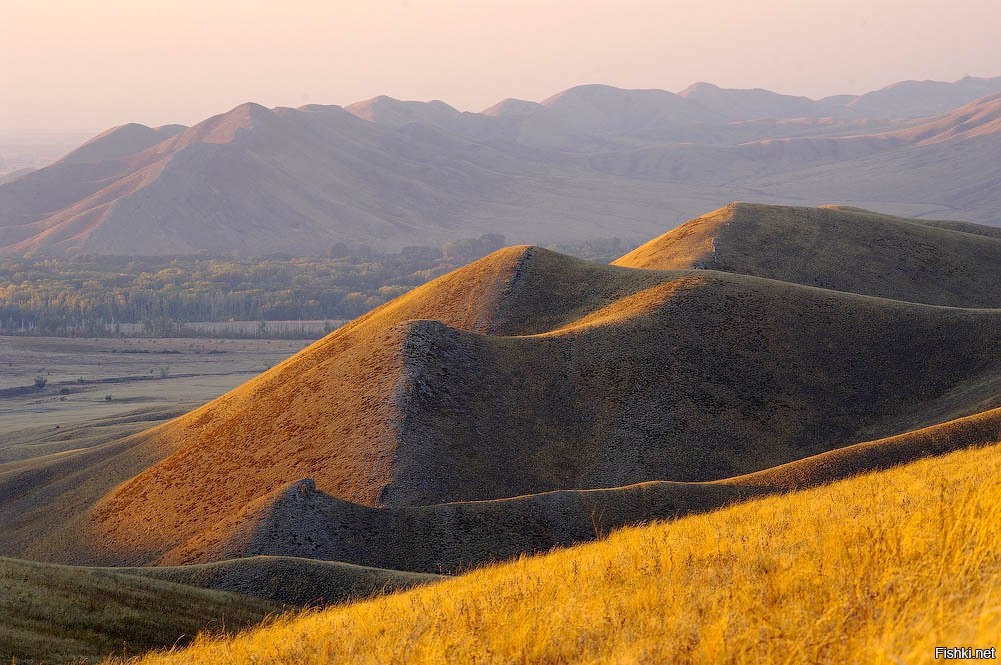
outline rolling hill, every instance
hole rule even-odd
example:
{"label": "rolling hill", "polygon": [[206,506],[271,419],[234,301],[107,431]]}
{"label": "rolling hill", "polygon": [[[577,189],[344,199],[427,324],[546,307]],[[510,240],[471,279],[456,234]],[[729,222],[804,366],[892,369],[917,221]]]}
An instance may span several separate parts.
{"label": "rolling hill", "polygon": [[[760,491],[730,478],[981,413],[1001,405],[1001,309],[984,309],[992,289],[973,287],[955,267],[979,263],[989,281],[997,239],[864,212],[765,208],[740,205],[721,210],[620,260],[637,265],[673,252],[695,267],[718,230],[745,229],[733,244],[757,259],[731,269],[793,265],[798,272],[778,275],[804,284],[707,269],[663,270],[594,264],[533,247],[510,247],[416,289],[342,328],[259,377],[191,413],[139,434],[51,459],[0,466],[0,553],[71,563],[133,565],[193,563],[260,554],[332,559],[370,566],[435,572],[595,536],[591,513],[598,506],[615,526],[655,515],[698,510]],[[829,235],[816,240],[836,258],[808,262],[790,230],[803,226],[814,235],[834,221],[845,228],[845,247],[879,248],[873,237],[887,238],[882,269],[856,271],[854,282],[836,287],[908,298],[911,302],[818,288],[829,262],[852,268]],[[926,257],[928,238],[949,239],[937,264]],[[983,443],[986,434],[946,438],[957,446]],[[482,545],[498,532],[510,534],[494,547]],[[409,543],[391,537],[400,530],[415,534]],[[878,455],[853,468],[878,467]],[[949,307],[929,305],[947,294]]]}
{"label": "rolling hill", "polygon": [[594,266],[534,248],[503,251],[416,291],[360,319],[236,391],[147,435],[143,449],[160,451],[163,459],[105,497],[95,509],[96,539],[111,549],[135,555],[138,533],[153,559],[288,482],[308,478],[336,499],[373,507],[491,499],[563,489],[616,486],[649,480],[709,480],[755,471],[844,445],[897,432],[900,423],[918,421],[941,404],[963,416],[969,400],[991,397],[983,382],[1001,371],[995,350],[1001,343],[1001,311],[938,308],[878,300],[721,273],[666,273]]}
{"label": "rolling hill", "polygon": [[1001,589],[1001,516],[996,477],[1001,471],[1001,456],[997,445],[952,454],[802,492],[753,501],[708,514],[620,531],[597,543],[480,570],[447,582],[395,596],[282,620],[232,639],[201,639],[192,648],[142,658],[143,665],[178,663],[335,662],[435,663],[445,661],[598,663],[603,662],[746,663],[754,662],[884,662],[935,663],[935,645],[994,645],[1001,637],[996,595]]}
{"label": "rolling hill", "polygon": [[410,245],[437,245],[459,238],[498,232],[517,242],[566,244],[615,237],[637,242],[689,218],[720,200],[748,199],[812,205],[834,201],[894,214],[959,217],[976,222],[1001,224],[993,166],[999,155],[999,78],[943,84],[909,84],[860,97],[815,101],[756,90],[724,90],[700,83],[679,94],[658,90],[624,90],[602,85],[577,86],[537,103],[507,100],[481,113],[461,112],[441,102],[409,102],[380,97],[350,105],[268,109],[249,102],[188,128],[174,125],[154,129],[133,123],[109,130],[53,164],[0,184],[0,253],[192,254],[201,251],[218,253],[318,255],[338,241],[355,250],[395,251]]}
{"label": "rolling hill", "polygon": [[144,568],[83,568],[0,558],[0,627],[0,659],[17,663],[90,662],[112,655],[136,655],[152,649],[184,645],[198,633],[217,633],[244,629],[288,608],[331,605],[375,596],[437,580],[438,576],[388,571],[337,563],[275,557],[256,557],[195,566]]}
{"label": "rolling hill", "polygon": [[[829,289],[907,301],[949,306],[1001,308],[1001,238],[994,227],[923,222],[860,210],[788,207],[735,203],[687,223],[647,243],[614,262],[623,267],[670,270],[700,268],[752,275]],[[770,250],[781,243],[781,253]]]}
{"label": "rolling hill", "polygon": [[708,511],[747,499],[825,484],[848,477],[968,447],[990,444],[1001,439],[1001,408],[889,438],[845,447],[750,474],[711,482],[682,482],[654,481],[608,489],[555,491],[494,500],[392,508],[372,508],[344,502],[318,491],[312,481],[295,482],[260,500],[164,555],[156,564],[187,564],[272,555],[354,562],[401,570],[454,573],[485,564],[592,540],[624,526]]}
{"label": "rolling hill", "polygon": [[[1001,435],[1001,310],[997,293],[1001,240],[996,229],[965,222],[910,219],[848,207],[805,208],[736,203],[693,220],[605,266],[532,246],[508,247],[426,284],[351,322],[249,382],[192,412],[136,432],[167,414],[138,412],[122,420],[94,421],[49,441],[41,430],[21,432],[0,467],[0,555],[87,567],[0,561],[0,578],[16,580],[4,613],[12,617],[22,595],[33,603],[0,631],[0,654],[37,658],[48,632],[60,639],[59,658],[102,653],[122,639],[141,649],[169,644],[173,633],[202,630],[225,603],[235,604],[239,626],[279,605],[319,605],[399,590],[477,568],[460,579],[274,624],[235,640],[206,638],[175,656],[189,662],[276,657],[298,662],[318,648],[333,657],[429,662],[488,644],[496,659],[717,661],[771,659],[815,602],[826,618],[798,635],[802,660],[869,660],[874,652],[914,661],[916,639],[989,639],[992,611],[985,602],[998,584],[996,500],[990,495]],[[110,593],[109,610],[128,618],[113,626],[102,613],[78,617]],[[147,607],[188,607],[152,630]],[[497,631],[493,611],[515,617],[514,631]],[[525,640],[527,626],[562,636],[557,640]],[[818,638],[827,629],[853,637],[836,643]],[[402,648],[395,625],[416,627]],[[198,129],[226,141],[230,126]],[[491,567],[528,553],[546,556]],[[463,594],[464,610],[441,594]],[[962,592],[942,594],[944,579]]]}
{"label": "rolling hill", "polygon": [[197,633],[241,629],[257,623],[282,608],[278,603],[236,594],[209,590],[126,574],[119,571],[78,568],[0,558],[0,658],[9,663],[91,662],[112,655],[135,655],[154,648],[168,648],[191,640]]}

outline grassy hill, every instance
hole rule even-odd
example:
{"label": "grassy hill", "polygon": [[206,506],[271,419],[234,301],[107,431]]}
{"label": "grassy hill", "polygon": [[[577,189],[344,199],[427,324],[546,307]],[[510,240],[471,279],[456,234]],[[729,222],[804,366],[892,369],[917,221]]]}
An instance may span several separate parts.
{"label": "grassy hill", "polygon": [[[39,463],[0,469],[0,553],[95,566],[198,562],[217,543],[248,543],[237,522],[272,518],[299,499],[285,490],[308,479],[315,484],[318,506],[331,499],[353,516],[369,508],[400,508],[497,499],[565,490],[611,488],[651,481],[711,481],[754,472],[846,446],[948,421],[999,406],[1001,310],[955,309],[899,302],[714,271],[662,271],[597,265],[537,248],[515,247],[491,255],[406,294],[342,328],[259,377],[191,413],[144,433]],[[233,552],[314,556],[300,550],[238,547]],[[390,567],[386,562],[347,557],[353,563]]]}
{"label": "grassy hill", "polygon": [[135,655],[151,649],[184,644],[201,632],[217,633],[244,629],[290,606],[322,606],[375,596],[440,579],[436,576],[375,569],[346,564],[275,557],[258,557],[193,566],[146,568],[93,568],[62,566],[0,557],[0,661],[22,663],[56,663],[98,660],[109,655]]}
{"label": "grassy hill", "polygon": [[614,262],[618,266],[652,269],[677,269],[700,268],[753,275],[836,290],[914,302],[963,307],[1001,307],[1001,232],[996,228],[960,222],[913,220],[846,207],[814,208],[735,203],[691,221],[647,243]]}
{"label": "grassy hill", "polygon": [[1001,472],[998,446],[960,452],[794,494],[761,499],[705,515],[620,531],[597,543],[481,570],[448,582],[386,598],[303,616],[291,616],[233,639],[199,639],[192,648],[139,660],[144,664],[294,662],[302,664],[340,662],[422,663],[443,662],[650,662],[705,663],[810,662],[933,663],[935,645],[995,645],[1001,638],[1001,616],[995,601],[1001,589],[1001,497],[995,480]]}
{"label": "grassy hill", "polygon": [[318,490],[311,481],[299,481],[268,495],[165,554],[158,564],[183,564],[268,555],[278,555],[359,563],[400,570],[455,573],[493,562],[593,540],[623,526],[707,511],[751,498],[825,484],[859,473],[878,470],[926,457],[1001,440],[1001,408],[981,414],[871,442],[857,444],[754,473],[712,482],[693,483],[654,481],[606,489],[554,491],[494,500],[385,508],[373,508],[338,500]]}
{"label": "grassy hill", "polygon": [[66,659],[167,645],[227,615],[227,628],[254,624],[279,605],[320,605],[438,581],[437,573],[473,573],[402,594],[285,619],[235,640],[208,638],[176,657],[185,662],[511,662],[819,662],[932,661],[934,644],[991,644],[997,637],[1001,539],[996,483],[1001,447],[1001,238],[972,224],[910,220],[849,209],[801,209],[733,204],[644,246],[609,266],[526,246],[507,248],[426,284],[362,316],[233,391],[189,413],[140,432],[133,430],[164,415],[138,413],[49,434],[39,429],[16,434],[0,467],[0,555],[113,568],[73,568],[0,558],[0,657]]}
{"label": "grassy hill", "polygon": [[328,605],[399,590],[441,579],[435,575],[380,569],[330,561],[320,561],[289,557],[257,556],[235,560],[228,560],[199,565],[134,568],[109,568],[105,570],[208,589],[238,593],[294,606]]}
{"label": "grassy hill", "polygon": [[91,540],[102,542],[112,562],[124,555],[143,565],[289,483],[308,478],[333,498],[375,508],[490,499],[557,490],[611,487],[652,480],[705,481],[756,471],[835,448],[966,415],[997,399],[988,379],[1001,375],[1001,311],[948,309],[900,303],[709,271],[661,272],[600,266],[532,247],[502,251],[417,289],[341,329],[244,386],[194,412],[151,431],[129,455],[145,453],[156,462],[103,498],[95,508]]}
{"label": "grassy hill", "polygon": [[35,663],[77,662],[81,659],[97,660],[112,654],[133,655],[154,648],[165,648],[191,639],[196,633],[241,629],[258,622],[281,607],[278,603],[236,594],[209,590],[125,574],[119,571],[78,568],[0,558],[0,662]]}

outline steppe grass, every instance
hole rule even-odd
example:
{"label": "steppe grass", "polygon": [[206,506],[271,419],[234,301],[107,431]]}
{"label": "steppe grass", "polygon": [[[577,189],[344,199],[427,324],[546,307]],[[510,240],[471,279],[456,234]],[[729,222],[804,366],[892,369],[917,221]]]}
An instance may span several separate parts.
{"label": "steppe grass", "polygon": [[278,611],[280,605],[257,598],[197,588],[122,574],[109,570],[102,571],[0,558],[0,663],[57,663],[99,660],[112,654],[132,655],[187,642],[199,632],[211,634],[226,630],[234,630],[258,623],[268,614]]}
{"label": "steppe grass", "polygon": [[288,615],[236,638],[199,637],[190,649],[142,658],[141,663],[384,663],[932,663],[936,646],[1000,646],[1001,625],[1001,447],[970,449],[802,492],[760,499],[701,515],[619,531],[599,542],[475,571],[460,578],[392,596],[318,612]]}

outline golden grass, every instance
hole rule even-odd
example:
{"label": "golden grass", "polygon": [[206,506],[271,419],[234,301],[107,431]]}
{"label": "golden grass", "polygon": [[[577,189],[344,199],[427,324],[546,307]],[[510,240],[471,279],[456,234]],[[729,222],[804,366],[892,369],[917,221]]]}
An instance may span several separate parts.
{"label": "golden grass", "polygon": [[600,542],[480,570],[451,581],[397,595],[320,612],[283,618],[234,639],[199,638],[189,650],[143,658],[140,663],[323,663],[346,662],[413,663],[463,662],[700,663],[913,663],[934,662],[934,646],[997,646],[1001,638],[1001,493],[995,480],[1001,476],[1001,447],[995,446],[966,450],[791,495],[775,496],[680,520],[623,530]]}

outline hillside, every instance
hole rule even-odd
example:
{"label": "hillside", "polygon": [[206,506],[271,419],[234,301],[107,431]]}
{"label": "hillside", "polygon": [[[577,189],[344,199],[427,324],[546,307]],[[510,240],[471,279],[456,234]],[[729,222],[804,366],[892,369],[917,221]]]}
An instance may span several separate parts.
{"label": "hillside", "polygon": [[[66,654],[99,655],[124,639],[132,650],[169,644],[171,631],[209,628],[221,597],[239,608],[235,625],[255,622],[278,603],[307,607],[363,598],[474,572],[401,595],[280,622],[246,637],[255,650],[283,630],[304,650],[339,634],[330,658],[365,659],[370,648],[401,662],[440,661],[443,642],[455,656],[489,641],[498,660],[659,660],[709,662],[766,660],[781,639],[761,639],[765,607],[780,638],[795,639],[785,625],[803,624],[788,599],[808,597],[825,608],[829,628],[857,640],[821,645],[811,632],[801,642],[803,660],[866,660],[875,648],[914,661],[904,624],[940,639],[980,639],[980,634],[928,632],[901,599],[926,604],[938,625],[984,626],[982,588],[997,584],[995,502],[983,488],[996,471],[1001,425],[1001,312],[996,293],[1001,240],[993,228],[962,222],[906,219],[850,207],[792,208],[737,203],[703,216],[605,266],[529,245],[505,248],[391,300],[218,399],[163,423],[166,412],[148,410],[46,432],[41,427],[15,435],[0,466],[0,555],[70,564],[127,568],[72,568],[3,560],[16,587],[7,614],[27,595],[32,607],[0,630],[0,645],[21,658],[41,655],[47,630],[58,637]],[[561,640],[508,640],[470,619],[444,641],[436,627],[413,635],[405,651],[394,651],[396,622],[425,627],[456,621],[437,589],[465,594],[476,618],[516,603],[525,626],[560,631]],[[566,601],[550,580],[569,579],[581,607],[601,607],[600,617],[626,617],[697,587],[679,611],[658,622],[630,622],[632,637],[599,621],[533,615]],[[102,627],[100,612],[76,618],[110,592],[109,612],[121,612],[129,621]],[[894,616],[860,615],[860,606],[832,604],[831,598],[872,599]],[[969,606],[941,594],[942,575],[969,585]],[[187,606],[151,632],[147,607]],[[726,588],[725,623],[696,618],[705,606],[718,608]],[[228,642],[203,642],[190,658],[217,658]],[[490,566],[561,547],[576,548],[537,559]],[[960,562],[952,537],[981,553]],[[374,617],[384,627],[377,637],[357,626]],[[504,570],[526,575],[513,596]],[[923,560],[957,566],[936,577]],[[232,126],[198,130],[223,141]],[[752,588],[769,588],[764,605],[753,603]],[[652,520],[672,521],[611,535]],[[727,544],[705,533],[735,533]],[[630,556],[653,556],[646,567]]]}
{"label": "hillside", "polygon": [[6,663],[90,662],[111,655],[134,655],[156,648],[166,648],[189,641],[197,632],[234,631],[255,624],[281,608],[279,604],[236,594],[213,591],[130,575],[117,571],[76,568],[0,558],[0,660]]}
{"label": "hillside", "polygon": [[555,491],[494,500],[392,508],[371,508],[340,501],[318,491],[311,481],[299,481],[259,500],[161,557],[159,565],[276,555],[345,561],[405,570],[454,573],[483,564],[592,540],[624,526],[712,510],[749,498],[825,484],[854,475],[968,447],[1001,441],[1001,408],[980,414],[887,438],[845,447],[754,473],[712,482],[684,482],[652,481],[618,488]]}
{"label": "hillside", "polygon": [[933,663],[935,645],[996,645],[1001,636],[995,597],[1001,590],[1001,501],[995,480],[1001,470],[997,445],[957,453],[803,492],[754,501],[701,516],[620,531],[601,542],[477,571],[452,581],[394,596],[300,617],[290,617],[231,640],[200,639],[192,648],[141,659],[143,664],[281,661],[303,663],[353,662],[426,663],[447,661],[508,662],[657,662],[698,663],[801,662],[882,662]]}
{"label": "hillside", "polygon": [[967,77],[951,83],[937,81],[902,81],[859,96],[842,96],[820,100],[820,104],[843,105],[858,114],[888,117],[919,117],[936,115],[968,103],[976,99],[1001,92],[1001,77]]}
{"label": "hillside", "polygon": [[420,234],[444,239],[455,213],[470,196],[481,196],[503,184],[506,156],[428,131],[390,130],[359,119],[336,106],[306,111],[266,108],[247,103],[201,123],[141,151],[95,162],[59,162],[0,188],[0,243],[7,253],[22,253],[36,247],[49,247],[61,253],[70,247],[113,254],[190,254],[200,249],[258,254],[279,251],[314,255],[336,240],[358,246],[378,238],[397,246],[413,243]]}
{"label": "hillside", "polygon": [[[998,406],[1000,312],[910,304],[713,271],[657,271],[592,264],[537,248],[516,247],[501,251],[413,291],[340,329],[282,364],[202,408],[142,434],[35,467],[0,471],[0,495],[12,497],[0,507],[2,552],[69,562],[133,564],[206,560],[201,553],[216,547],[247,552],[251,526],[295,504],[298,486],[322,508],[330,501],[349,504],[345,512],[497,499],[562,490],[609,488],[651,481],[711,481],[758,471],[841,447],[959,418]],[[55,519],[86,545],[54,539],[44,526]],[[304,555],[278,546],[255,553]],[[348,558],[355,563],[393,568],[388,562]]]}
{"label": "hillside", "polygon": [[106,131],[90,140],[57,161],[62,164],[96,162],[111,160],[141,152],[178,134],[188,128],[181,125],[170,125],[154,128],[135,123],[129,123]]}
{"label": "hillside", "polygon": [[339,563],[277,557],[258,557],[193,566],[146,568],[82,568],[0,558],[0,659],[6,662],[27,663],[89,662],[111,655],[136,655],[152,649],[183,645],[202,632],[236,631],[258,623],[279,611],[308,606],[326,606],[380,595],[441,579],[436,576],[375,569]]}
{"label": "hillside", "polygon": [[996,228],[965,224],[911,220],[856,209],[788,207],[735,203],[691,221],[651,241],[615,261],[613,265],[649,269],[681,269],[700,268],[752,275],[836,290],[908,301],[959,307],[1001,307],[1001,241]]}
{"label": "hillside", "polygon": [[439,580],[440,576],[366,567],[337,562],[286,557],[257,556],[198,565],[95,569],[207,589],[236,593],[293,606],[323,606],[380,595]]}

